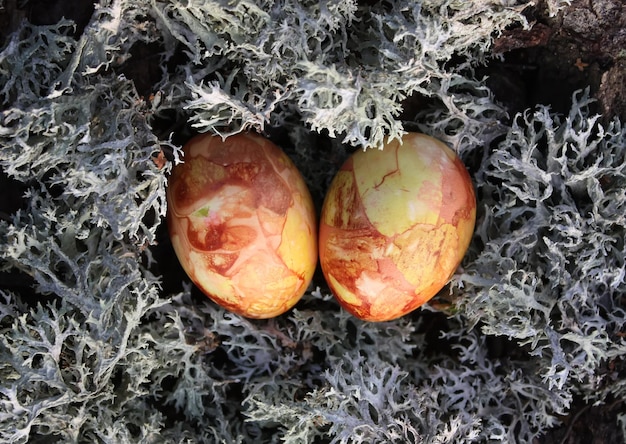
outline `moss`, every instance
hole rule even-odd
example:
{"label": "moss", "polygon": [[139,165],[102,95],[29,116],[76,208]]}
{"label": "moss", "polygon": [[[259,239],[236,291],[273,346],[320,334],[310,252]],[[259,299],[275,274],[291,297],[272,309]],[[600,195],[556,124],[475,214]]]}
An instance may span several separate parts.
{"label": "moss", "polygon": [[[0,51],[0,167],[22,194],[19,204],[6,206],[0,222],[0,272],[21,283],[0,289],[0,440],[7,442],[54,440],[77,442],[375,442],[530,442],[558,424],[577,398],[600,404],[624,396],[624,278],[625,132],[618,119],[603,124],[590,112],[587,92],[574,95],[570,112],[559,116],[543,106],[522,112],[511,122],[475,70],[489,58],[493,38],[513,23],[524,25],[523,7],[492,1],[301,2],[154,1],[102,0],[78,38],[70,21],[42,26],[23,23]],[[434,301],[449,308],[444,316],[432,306],[393,322],[365,324],[339,309],[320,276],[295,309],[273,320],[251,321],[218,308],[187,283],[175,264],[163,223],[167,177],[173,164],[181,161],[179,145],[197,130],[225,134],[254,129],[280,142],[301,169],[319,203],[342,160],[353,150],[378,147],[385,134],[395,138],[409,126],[445,140],[465,159],[473,174],[481,213],[470,251],[449,288]],[[136,92],[136,64],[144,62],[153,81]],[[492,350],[499,337],[507,339],[505,352]]]}

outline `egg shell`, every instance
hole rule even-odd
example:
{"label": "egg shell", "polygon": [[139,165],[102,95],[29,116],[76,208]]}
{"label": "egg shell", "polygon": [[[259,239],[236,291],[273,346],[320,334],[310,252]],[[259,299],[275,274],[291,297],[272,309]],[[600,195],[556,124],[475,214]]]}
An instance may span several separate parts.
{"label": "egg shell", "polygon": [[395,140],[387,143],[382,150],[371,149],[354,153],[344,164],[331,183],[322,208],[319,236],[319,254],[323,273],[331,289],[341,305],[355,316],[368,321],[384,321],[401,317],[425,303],[444,287],[459,265],[470,243],[475,224],[476,204],[473,186],[467,170],[456,154],[441,141],[420,133],[408,133],[399,141]]}
{"label": "egg shell", "polygon": [[168,226],[173,247],[182,266],[192,281],[211,299],[228,310],[252,318],[268,318],[280,315],[295,305],[310,284],[317,262],[317,232],[315,212],[310,193],[299,171],[284,152],[268,140],[256,134],[238,134],[226,138],[205,134],[194,137],[183,147],[184,163],[174,166],[167,191],[168,211]]}

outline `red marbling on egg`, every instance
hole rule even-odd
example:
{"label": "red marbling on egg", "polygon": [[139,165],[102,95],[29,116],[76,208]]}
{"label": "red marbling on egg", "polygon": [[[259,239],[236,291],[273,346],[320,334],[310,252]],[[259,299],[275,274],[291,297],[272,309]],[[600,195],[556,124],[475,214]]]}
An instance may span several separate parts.
{"label": "red marbling on egg", "polygon": [[317,261],[317,246],[315,213],[310,194],[300,173],[291,161],[278,147],[259,135],[245,134],[231,136],[224,140],[219,137],[206,134],[195,137],[184,146],[184,162],[173,169],[167,192],[168,208],[168,225],[173,246],[179,261],[193,282],[214,301],[229,310],[251,318],[267,318],[279,315],[294,306],[310,283]]}

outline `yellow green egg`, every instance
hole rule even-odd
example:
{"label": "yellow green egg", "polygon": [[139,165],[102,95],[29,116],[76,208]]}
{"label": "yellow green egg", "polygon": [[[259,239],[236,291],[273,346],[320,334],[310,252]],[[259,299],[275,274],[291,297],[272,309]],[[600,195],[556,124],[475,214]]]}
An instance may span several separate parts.
{"label": "yellow green egg", "polygon": [[371,321],[383,321],[398,318],[412,311],[429,300],[446,285],[462,260],[469,245],[474,229],[476,213],[475,195],[470,176],[458,156],[442,142],[424,134],[408,133],[400,141],[396,140],[387,143],[381,150],[371,149],[354,153],[343,165],[331,184],[322,209],[319,234],[319,253],[322,270],[329,286],[342,306],[358,318]]}

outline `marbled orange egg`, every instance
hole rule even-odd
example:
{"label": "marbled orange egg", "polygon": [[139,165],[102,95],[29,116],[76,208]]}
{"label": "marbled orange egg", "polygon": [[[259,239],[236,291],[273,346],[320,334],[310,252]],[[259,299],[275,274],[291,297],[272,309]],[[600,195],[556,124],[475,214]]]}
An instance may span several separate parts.
{"label": "marbled orange egg", "polygon": [[408,133],[401,141],[388,142],[382,150],[371,149],[357,152],[347,160],[335,177],[326,196],[322,210],[319,235],[319,254],[323,273],[331,289],[343,307],[357,317],[371,321],[385,321],[403,316],[426,302],[445,286],[459,265],[469,245],[475,225],[476,205],[472,182],[466,168],[456,154],[441,141],[419,133]]}
{"label": "marbled orange egg", "polygon": [[310,283],[317,261],[317,233],[315,213],[311,197],[303,178],[295,166],[282,150],[268,140],[258,135],[240,134],[225,138],[206,134],[197,136],[184,146],[184,163],[174,166],[167,191],[169,232],[176,255],[191,280],[212,300],[229,310],[251,318],[267,318],[280,315],[295,305]]}

